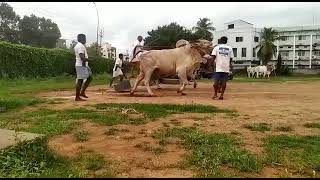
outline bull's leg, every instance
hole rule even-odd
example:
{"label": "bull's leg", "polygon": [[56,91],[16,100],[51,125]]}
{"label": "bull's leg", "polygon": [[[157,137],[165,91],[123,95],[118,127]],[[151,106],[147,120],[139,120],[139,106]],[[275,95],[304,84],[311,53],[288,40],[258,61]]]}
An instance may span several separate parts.
{"label": "bull's leg", "polygon": [[182,93],[180,94],[185,95],[187,94],[183,93],[183,91],[188,83],[186,71],[182,71],[178,72],[179,79],[181,79],[182,85],[178,91],[176,92],[178,93]]}
{"label": "bull's leg", "polygon": [[153,71],[154,70],[147,70],[149,71],[145,72],[145,76],[144,79],[145,85],[150,96],[154,96],[154,94],[151,89],[150,86],[150,81]]}
{"label": "bull's leg", "polygon": [[132,89],[130,93],[130,95],[133,95],[139,83],[143,80],[144,76],[144,73],[142,72],[140,72],[139,76],[138,76]]}

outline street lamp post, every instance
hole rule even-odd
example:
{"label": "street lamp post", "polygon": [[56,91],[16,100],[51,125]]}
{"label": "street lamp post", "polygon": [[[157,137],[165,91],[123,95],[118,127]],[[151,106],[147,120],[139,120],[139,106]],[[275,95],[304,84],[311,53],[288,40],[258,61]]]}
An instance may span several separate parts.
{"label": "street lamp post", "polygon": [[99,55],[98,52],[98,43],[99,45],[98,41],[99,27],[99,17],[98,10],[94,1],[93,3],[96,9],[97,17],[98,24],[97,25],[97,31],[96,36],[97,40],[96,47],[96,54]]}

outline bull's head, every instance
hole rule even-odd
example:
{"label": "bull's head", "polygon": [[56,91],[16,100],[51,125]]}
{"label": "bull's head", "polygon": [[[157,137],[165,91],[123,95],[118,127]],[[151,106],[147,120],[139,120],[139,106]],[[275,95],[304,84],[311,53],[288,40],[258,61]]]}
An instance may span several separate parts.
{"label": "bull's head", "polygon": [[191,43],[191,47],[198,50],[198,51],[201,55],[202,56],[207,55],[205,54],[210,54],[213,49],[213,45],[212,42],[211,42],[207,40],[200,39],[196,41]]}

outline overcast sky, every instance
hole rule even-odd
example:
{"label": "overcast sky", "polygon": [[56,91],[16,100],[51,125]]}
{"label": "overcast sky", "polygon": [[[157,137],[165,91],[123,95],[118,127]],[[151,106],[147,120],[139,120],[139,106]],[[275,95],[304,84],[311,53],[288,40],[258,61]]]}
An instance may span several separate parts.
{"label": "overcast sky", "polygon": [[[167,24],[172,22],[176,22],[189,28],[195,25],[199,18],[207,17],[212,20],[217,30],[222,29],[225,22],[241,19],[252,23],[255,27],[311,25],[315,22],[315,24],[320,24],[320,14],[318,13],[320,6],[320,2],[305,2],[301,3],[295,2],[182,2],[96,2],[99,13],[100,21],[100,27],[104,27],[104,37],[103,42],[108,42],[119,49],[128,49],[130,44],[135,40],[138,35],[146,36],[148,31],[158,26]],[[58,24],[63,38],[71,40],[76,38],[77,33],[83,33],[87,35],[88,45],[96,40],[97,17],[95,8],[93,2],[8,2],[20,16],[34,14],[41,17],[49,18]]]}

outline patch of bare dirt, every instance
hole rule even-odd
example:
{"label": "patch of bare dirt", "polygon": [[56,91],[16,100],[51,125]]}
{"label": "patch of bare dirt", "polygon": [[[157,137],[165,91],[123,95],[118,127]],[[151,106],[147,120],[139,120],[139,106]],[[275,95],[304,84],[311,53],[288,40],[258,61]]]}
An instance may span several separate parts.
{"label": "patch of bare dirt", "polygon": [[159,146],[158,142],[151,135],[158,129],[163,127],[161,121],[156,122],[152,122],[145,125],[136,126],[132,125],[125,125],[111,126],[113,128],[129,130],[124,132],[120,132],[114,135],[105,135],[106,130],[111,128],[111,127],[98,125],[88,122],[82,124],[80,128],[89,132],[89,140],[85,142],[76,142],[72,134],[69,134],[55,137],[50,140],[49,145],[57,152],[62,155],[72,157],[76,157],[79,152],[88,149],[112,158],[114,161],[122,162],[124,167],[125,171],[117,175],[119,177],[193,177],[193,172],[191,171],[180,169],[176,167],[179,162],[185,158],[187,152],[178,144],[171,144],[164,147],[165,151],[158,154],[138,147],[137,145],[146,143],[151,147],[155,148]]}

